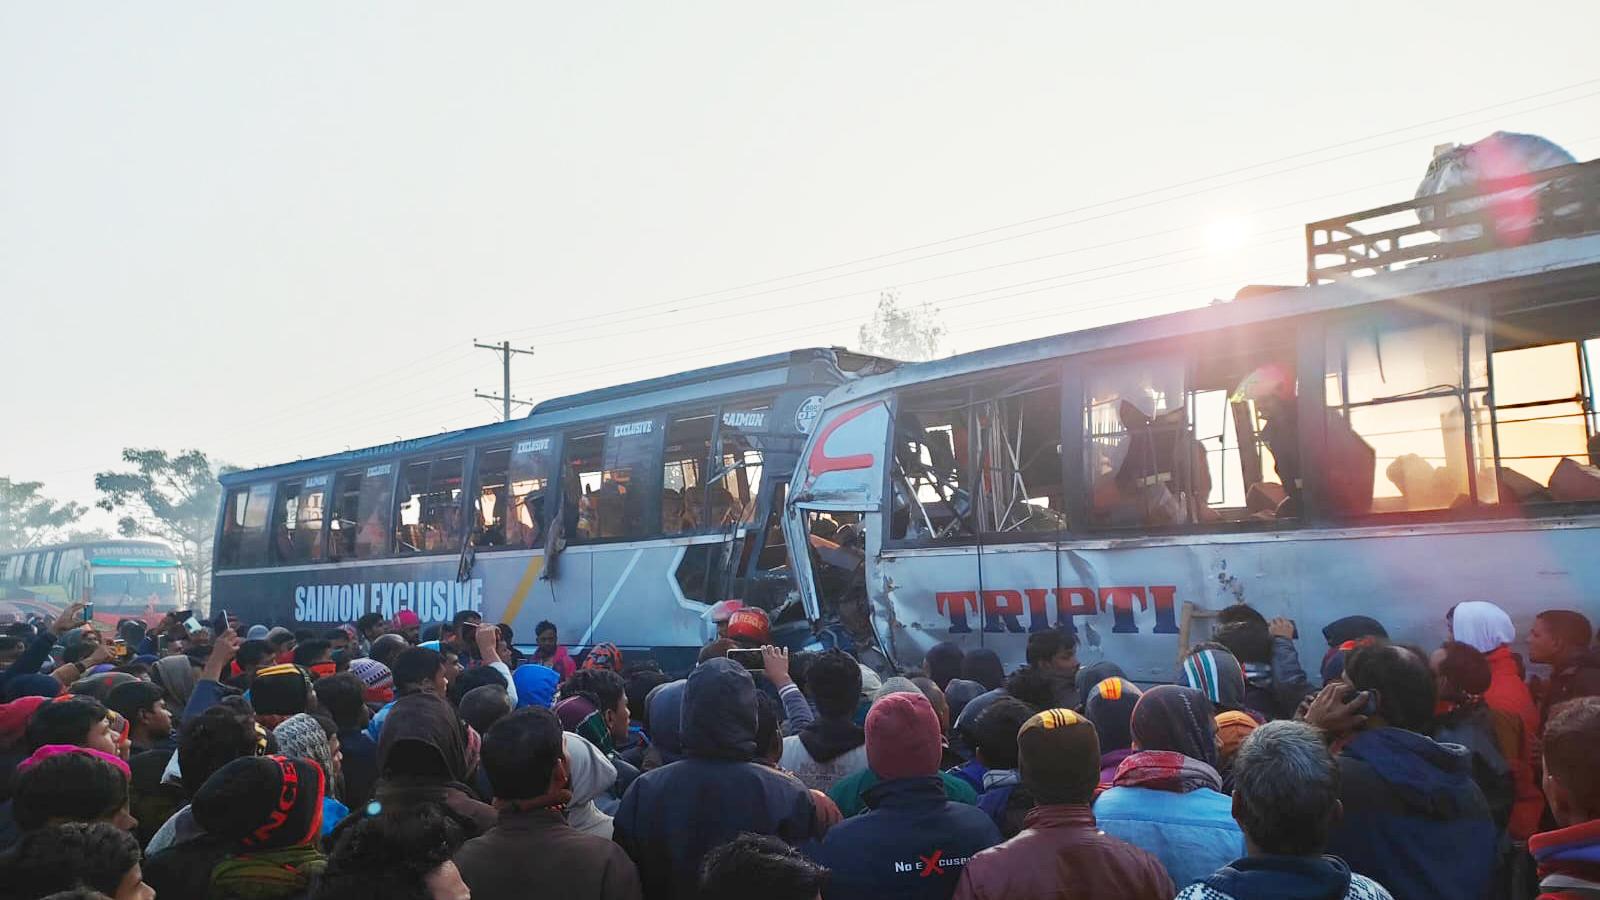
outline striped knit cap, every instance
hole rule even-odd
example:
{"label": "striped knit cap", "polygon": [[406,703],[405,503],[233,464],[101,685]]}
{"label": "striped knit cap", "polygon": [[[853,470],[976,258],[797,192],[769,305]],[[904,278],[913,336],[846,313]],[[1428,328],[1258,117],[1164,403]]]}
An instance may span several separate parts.
{"label": "striped knit cap", "polygon": [[1100,744],[1095,728],[1088,719],[1068,709],[1052,709],[1036,714],[1027,721],[1018,732],[1019,772],[1023,782],[1039,804],[1089,804],[1099,782],[1100,766]]}

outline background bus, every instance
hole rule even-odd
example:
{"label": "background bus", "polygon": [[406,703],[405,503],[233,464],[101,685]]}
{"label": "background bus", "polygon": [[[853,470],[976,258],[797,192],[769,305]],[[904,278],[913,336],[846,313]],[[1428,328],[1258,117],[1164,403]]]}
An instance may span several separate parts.
{"label": "background bus", "polygon": [[[1079,633],[1083,662],[1110,659],[1141,680],[1170,680],[1182,647],[1209,634],[1214,612],[1238,601],[1297,622],[1302,658],[1313,668],[1325,649],[1320,628],[1351,613],[1375,616],[1397,638],[1435,647],[1446,636],[1444,616],[1460,600],[1489,599],[1508,609],[1524,637],[1539,610],[1570,607],[1600,620],[1600,470],[1594,373],[1600,360],[1600,233],[1600,163],[1540,172],[1515,186],[1538,188],[1541,210],[1561,209],[1560,222],[1543,214],[1515,240],[1497,241],[1491,205],[1459,203],[1461,191],[1307,226],[1312,287],[1244,291],[1232,302],[911,365],[844,385],[830,394],[795,477],[784,520],[809,615],[841,623],[906,667],[939,640],[991,648],[1018,665],[1028,632],[1059,627]],[[1442,244],[1431,229],[1470,222],[1479,238]]]}
{"label": "background bus", "polygon": [[375,611],[389,618],[402,609],[415,610],[425,622],[447,621],[461,608],[480,610],[487,620],[510,622],[519,645],[532,645],[536,622],[552,620],[568,645],[583,647],[602,641],[654,651],[664,666],[686,668],[709,632],[709,605],[737,596],[810,634],[797,596],[777,520],[789,476],[827,390],[887,362],[834,349],[808,348],[545,401],[523,419],[268,468],[223,475],[224,497],[217,532],[212,604],[252,622],[321,629]]}
{"label": "background bus", "polygon": [[108,540],[53,545],[0,553],[0,621],[17,621],[58,616],[68,604],[83,597],[86,586],[94,606],[96,623],[111,628],[121,619],[138,618],[154,626],[168,612],[187,607],[192,596],[185,570],[175,550],[162,542],[142,540]]}

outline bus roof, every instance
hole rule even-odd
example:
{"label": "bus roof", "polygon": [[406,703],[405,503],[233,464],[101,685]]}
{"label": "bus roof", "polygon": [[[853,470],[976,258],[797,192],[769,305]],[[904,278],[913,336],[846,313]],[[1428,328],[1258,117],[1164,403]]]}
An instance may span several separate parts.
{"label": "bus roof", "polygon": [[23,548],[0,549],[0,558],[15,555],[65,550],[75,548],[138,548],[162,550],[176,558],[176,551],[168,544],[159,540],[114,538],[67,542]]}
{"label": "bus roof", "polygon": [[816,383],[815,374],[866,373],[898,364],[890,360],[833,347],[797,349],[588,391],[542,401],[524,418],[478,426],[336,453],[289,463],[224,473],[218,479],[225,486],[320,472],[381,457],[462,446],[498,436],[524,433],[536,427],[560,428],[573,423],[683,403],[705,402],[726,396],[772,390],[791,384]]}
{"label": "bus roof", "polygon": [[1535,282],[1548,286],[1568,285],[1600,277],[1600,233],[1545,241],[1412,266],[1407,268],[1316,285],[1284,288],[1190,310],[1044,337],[961,354],[929,362],[905,364],[886,373],[847,382],[831,392],[825,403],[831,406],[889,390],[1057,358],[1201,334],[1265,322],[1397,300],[1409,296],[1464,289],[1492,284],[1503,289],[1508,282]]}

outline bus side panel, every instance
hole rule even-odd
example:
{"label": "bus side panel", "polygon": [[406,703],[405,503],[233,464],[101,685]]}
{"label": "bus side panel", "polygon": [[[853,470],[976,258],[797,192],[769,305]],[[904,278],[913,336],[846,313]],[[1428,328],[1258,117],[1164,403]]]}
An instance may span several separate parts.
{"label": "bus side panel", "polygon": [[[1190,620],[1189,642],[1206,639],[1213,627],[1205,613],[1242,601],[1269,617],[1295,618],[1302,661],[1313,681],[1326,646],[1320,632],[1328,623],[1348,615],[1368,615],[1384,623],[1393,638],[1432,648],[1448,637],[1443,617],[1454,604],[1469,599],[1490,599],[1508,610],[1523,640],[1537,612],[1554,608],[1576,609],[1595,620],[1600,614],[1591,586],[1600,575],[1599,536],[1592,521],[1585,527],[1541,527],[1444,533],[1387,529],[1258,537],[1060,549],[1058,578],[1048,578],[1050,551],[1042,546],[984,559],[984,591],[1016,589],[1026,600],[1048,590],[1045,613],[1052,628],[1070,621],[1082,640],[1079,657],[1085,665],[1103,659],[1114,661],[1140,681],[1168,681],[1175,674],[1187,602],[1201,613]],[[881,579],[870,582],[876,615],[889,617],[895,636],[893,652],[900,666],[916,665],[931,644],[946,639],[977,647],[971,615],[963,623],[939,597],[949,568],[937,551],[911,550],[887,553],[878,566],[894,588],[885,593]],[[982,633],[983,645],[996,649],[1009,668],[1023,663],[1027,633],[1003,629]]]}
{"label": "bus side panel", "polygon": [[481,610],[492,570],[480,561],[472,579],[456,582],[457,559],[453,556],[436,556],[403,561],[397,560],[372,564],[216,572],[213,579],[212,612],[226,610],[247,623],[322,630],[353,621],[371,611],[390,619],[402,609],[414,610],[425,623],[447,621],[460,609]]}
{"label": "bus side panel", "polygon": [[[889,551],[879,556],[875,564],[876,576],[868,578],[879,634],[888,638],[890,654],[898,660],[920,659],[929,647],[941,641],[952,641],[967,651],[987,645],[979,593],[978,550],[974,545],[899,552]],[[885,604],[890,611],[886,628],[883,614]]]}
{"label": "bus side panel", "polygon": [[475,572],[487,575],[485,603],[482,611],[486,621],[504,622],[512,626],[515,644],[526,646],[535,643],[537,623],[548,621],[556,625],[560,642],[567,645],[575,643],[587,627],[592,613],[593,575],[595,564],[594,548],[568,548],[559,555],[554,578],[545,578],[547,562],[543,553],[508,556],[477,556]]}
{"label": "bus side panel", "polygon": [[706,638],[709,606],[686,599],[675,576],[676,567],[687,549],[686,545],[651,543],[608,549],[596,562],[593,618],[585,632],[573,633],[571,640],[584,646],[606,641],[626,647],[699,647]]}

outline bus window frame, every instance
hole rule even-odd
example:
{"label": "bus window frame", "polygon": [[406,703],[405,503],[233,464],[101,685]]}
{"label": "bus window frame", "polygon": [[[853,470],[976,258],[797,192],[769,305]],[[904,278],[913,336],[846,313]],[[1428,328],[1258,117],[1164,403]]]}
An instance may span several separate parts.
{"label": "bus window frame", "polygon": [[[443,449],[408,457],[393,458],[395,468],[392,474],[390,520],[387,553],[383,554],[383,558],[405,559],[454,555],[460,555],[470,531],[467,508],[468,488],[472,483],[468,475],[475,473],[475,458],[473,445]],[[433,466],[441,461],[456,456],[461,458],[461,479],[460,494],[456,501],[457,518],[456,547],[430,550],[422,549],[402,553],[398,530],[401,526],[400,509],[403,500],[400,488],[406,472],[413,464],[427,462],[429,468],[425,488],[433,485]]]}
{"label": "bus window frame", "polygon": [[[279,479],[273,482],[274,491],[268,525],[268,566],[285,566],[318,565],[332,562],[328,554],[328,549],[334,484],[338,474],[335,468],[323,471]],[[305,492],[305,483],[319,477],[325,479],[321,492],[323,497],[322,516],[313,557],[305,560],[285,560],[280,558],[276,533],[281,524],[279,517],[283,507],[279,501],[283,499],[281,492],[285,484],[296,481],[301,489],[294,495],[297,504]],[[291,542],[294,534],[289,534]]]}
{"label": "bus window frame", "polygon": [[[564,431],[541,430],[519,433],[472,445],[470,449],[470,490],[465,492],[465,499],[470,500],[468,514],[463,518],[466,529],[463,546],[470,541],[477,515],[477,498],[481,496],[480,463],[485,454],[502,450],[507,451],[507,491],[510,495],[512,461],[516,454],[516,446],[519,442],[543,439],[550,440],[550,448],[543,452],[548,455],[549,469],[546,476],[546,490],[547,498],[560,488],[561,463],[564,450]],[[525,546],[508,543],[491,546],[473,546],[473,553],[498,553],[508,551],[543,550],[542,540],[539,545]],[[543,537],[548,538],[550,524],[547,520]],[[508,513],[511,506],[508,498]]]}

